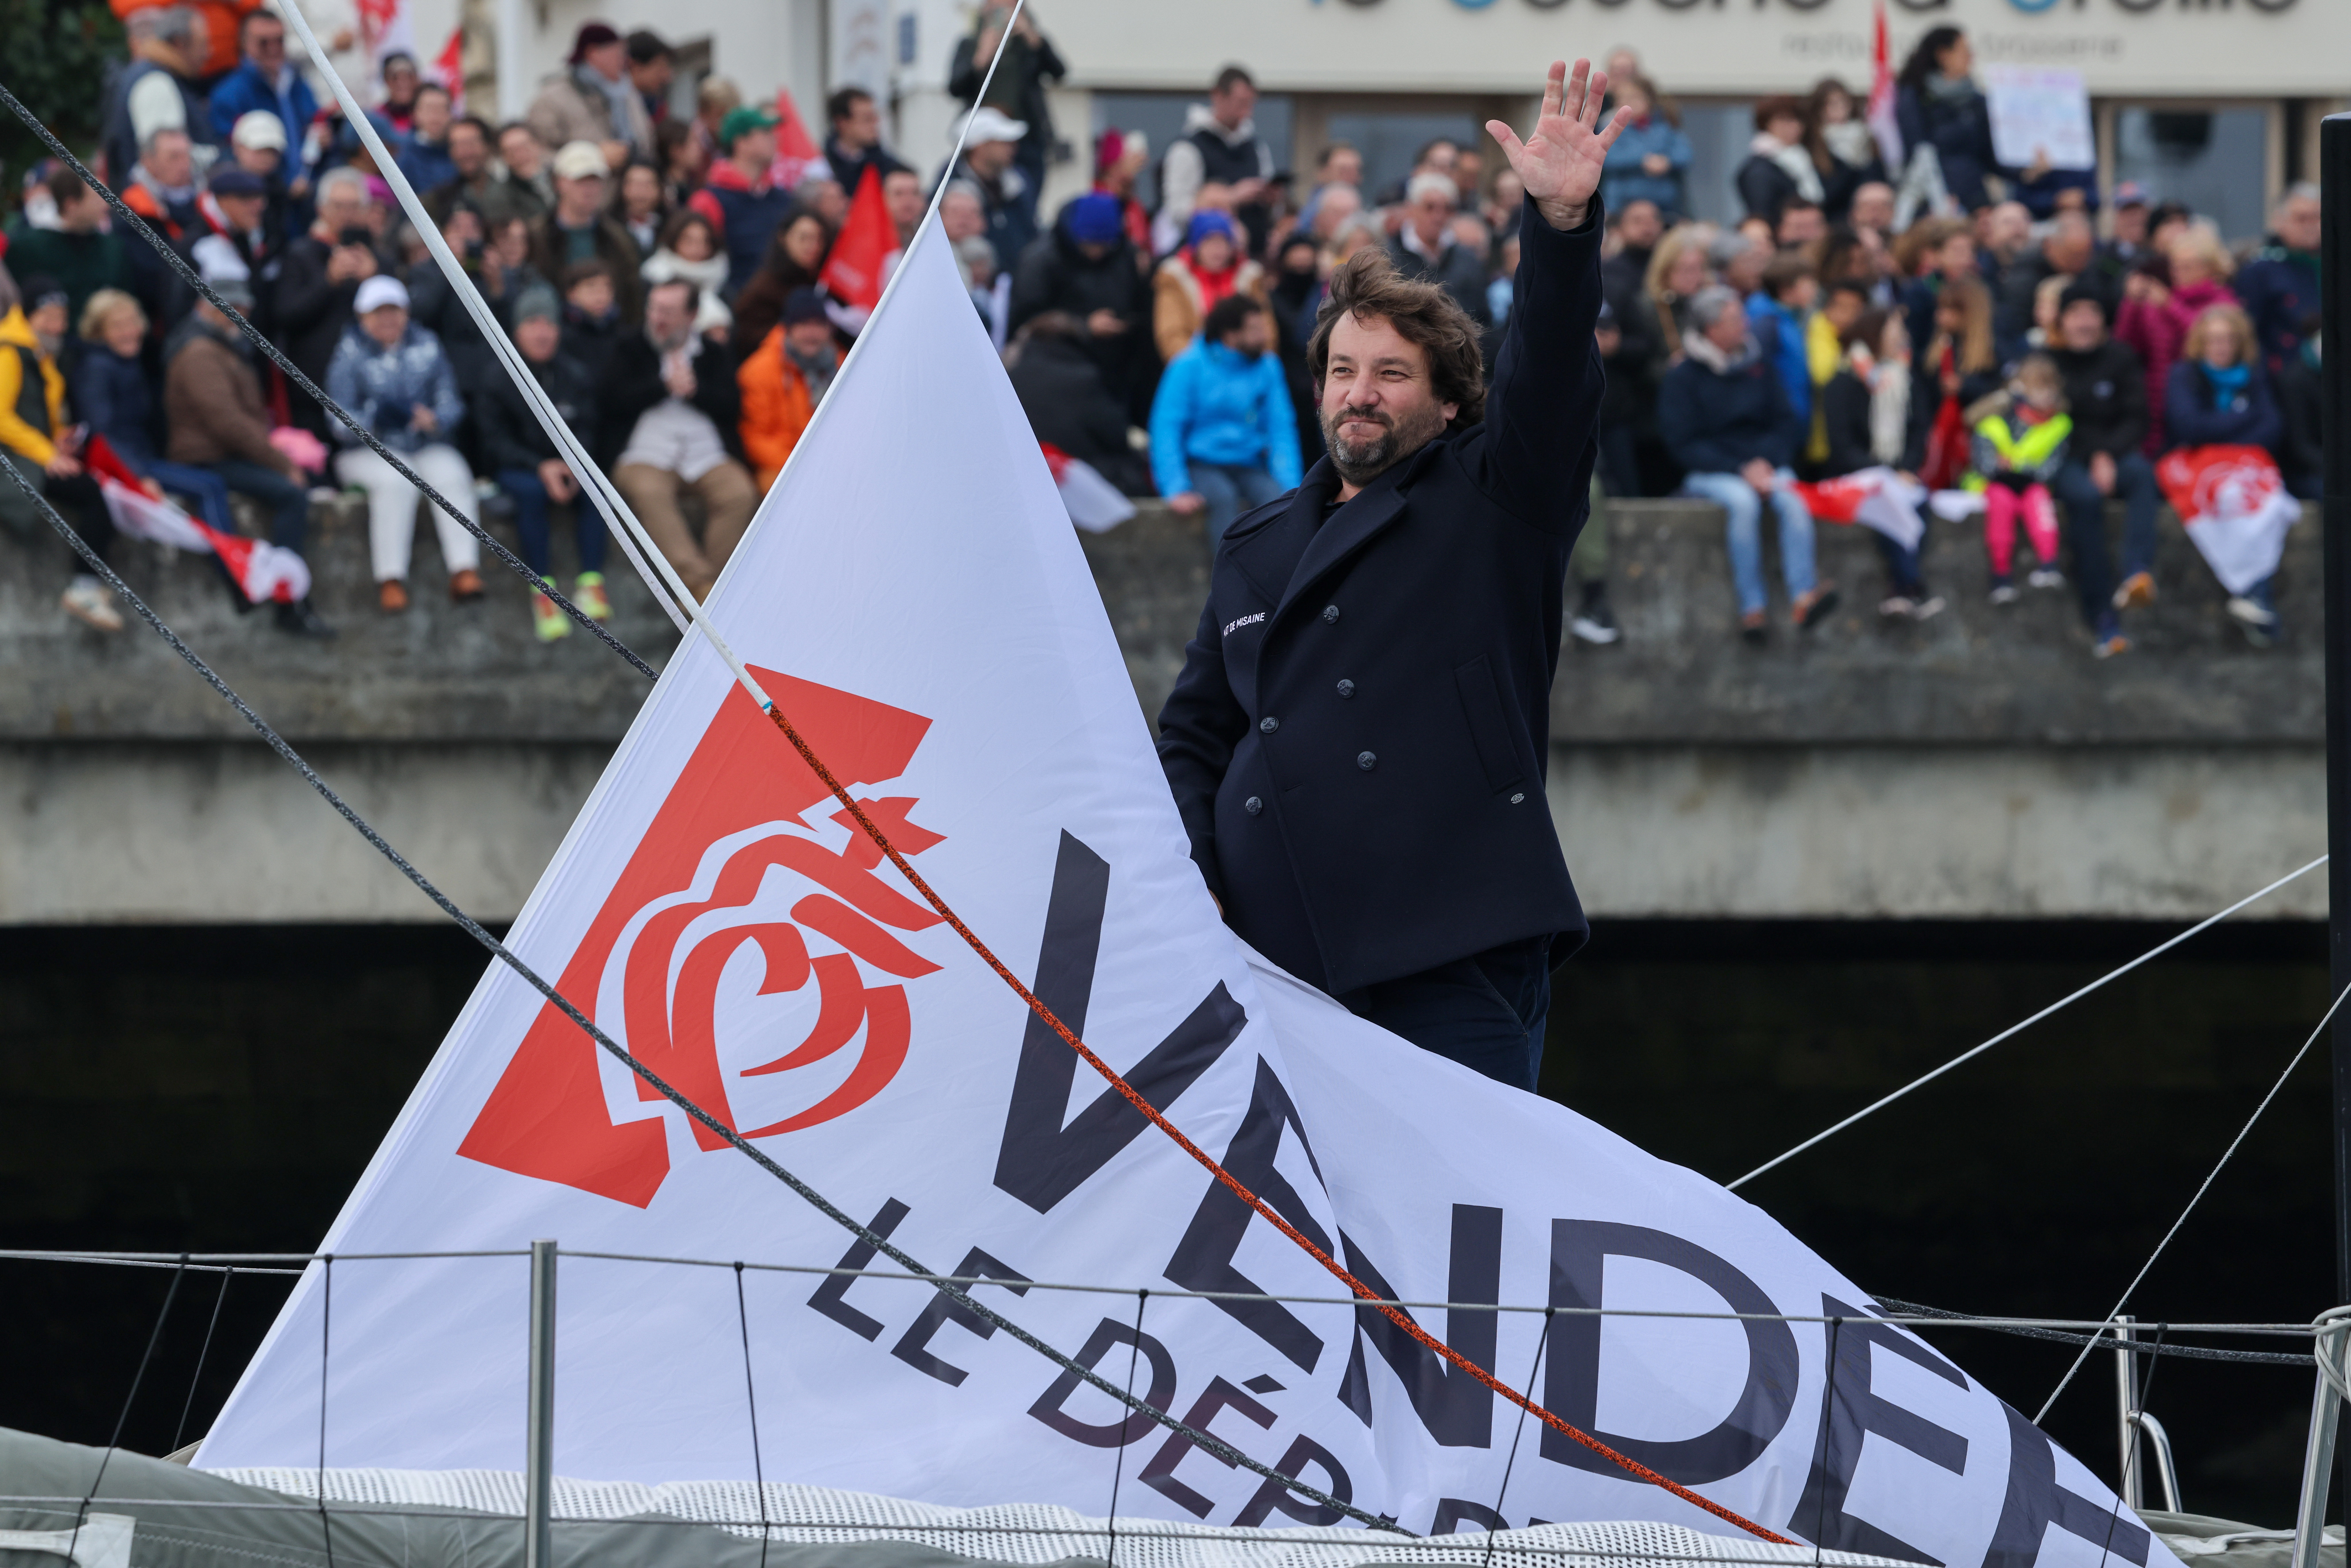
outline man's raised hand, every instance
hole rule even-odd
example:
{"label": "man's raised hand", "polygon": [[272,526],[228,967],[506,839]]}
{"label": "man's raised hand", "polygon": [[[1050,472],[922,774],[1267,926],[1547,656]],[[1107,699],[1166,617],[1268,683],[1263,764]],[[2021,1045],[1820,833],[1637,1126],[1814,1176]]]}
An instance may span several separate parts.
{"label": "man's raised hand", "polygon": [[1596,124],[1609,81],[1604,72],[1592,69],[1588,60],[1578,59],[1571,76],[1564,62],[1554,62],[1548,72],[1541,112],[1532,131],[1523,141],[1504,121],[1491,120],[1487,126],[1546,221],[1557,230],[1571,230],[1582,226],[1601,179],[1608,150],[1621,133],[1625,120],[1621,109],[1604,129]]}

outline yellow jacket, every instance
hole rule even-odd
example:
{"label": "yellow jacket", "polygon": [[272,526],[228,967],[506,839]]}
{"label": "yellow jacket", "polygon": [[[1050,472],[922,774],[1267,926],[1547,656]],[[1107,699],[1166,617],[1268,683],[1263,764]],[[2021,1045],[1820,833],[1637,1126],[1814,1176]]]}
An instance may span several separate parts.
{"label": "yellow jacket", "polygon": [[1823,311],[1815,311],[1806,325],[1805,340],[1807,364],[1813,390],[1812,426],[1805,450],[1806,456],[1815,462],[1824,461],[1830,453],[1825,421],[1824,388],[1835,376],[1843,361],[1843,348],[1836,330]]}
{"label": "yellow jacket", "polygon": [[[58,453],[53,435],[64,426],[67,383],[53,357],[43,353],[20,306],[13,306],[0,321],[0,444],[45,466]],[[27,352],[37,361],[41,380],[41,403],[46,414],[40,425],[27,418],[26,374]]]}

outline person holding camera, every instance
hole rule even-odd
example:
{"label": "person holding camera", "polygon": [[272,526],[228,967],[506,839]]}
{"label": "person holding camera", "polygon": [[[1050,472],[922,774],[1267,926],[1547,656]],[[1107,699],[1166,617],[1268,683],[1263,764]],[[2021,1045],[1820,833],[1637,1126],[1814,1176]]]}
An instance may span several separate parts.
{"label": "person holding camera", "polygon": [[[330,171],[319,179],[317,218],[308,232],[287,246],[278,285],[276,319],[279,340],[288,356],[314,384],[323,385],[329,363],[354,317],[354,305],[361,284],[385,271],[371,225],[366,176],[345,166]],[[329,423],[322,408],[298,390],[290,398],[294,423],[324,439]]]}

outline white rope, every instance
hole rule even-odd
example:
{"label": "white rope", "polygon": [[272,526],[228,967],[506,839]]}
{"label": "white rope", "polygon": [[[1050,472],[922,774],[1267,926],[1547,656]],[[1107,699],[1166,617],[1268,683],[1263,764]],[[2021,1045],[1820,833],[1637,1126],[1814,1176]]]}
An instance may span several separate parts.
{"label": "white rope", "polygon": [[2073,1003],[2087,996],[2321,866],[2327,863],[2328,856],[2323,855],[2178,935],[2046,1008],[1974,1047],[1728,1184],[1732,1191],[1837,1134]]}
{"label": "white rope", "polygon": [[[2119,1297],[2107,1320],[2115,1320],[2253,1128],[2325,1030],[2351,989],[2351,986],[2335,995],[2318,1024],[2265,1094],[2149,1256]],[[2085,1344],[2034,1418],[2032,1423],[2038,1427],[2084,1364],[2095,1344]],[[2323,1369],[2327,1362],[2324,1342],[2316,1351]]]}

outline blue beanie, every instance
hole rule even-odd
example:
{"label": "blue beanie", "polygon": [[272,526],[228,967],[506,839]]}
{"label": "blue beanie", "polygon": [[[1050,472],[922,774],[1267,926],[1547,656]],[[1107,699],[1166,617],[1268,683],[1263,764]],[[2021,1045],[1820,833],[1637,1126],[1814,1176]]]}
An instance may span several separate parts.
{"label": "blue beanie", "polygon": [[1097,192],[1080,196],[1068,203],[1063,211],[1062,220],[1071,239],[1077,243],[1108,245],[1116,243],[1123,230],[1123,214],[1119,198],[1111,193]]}
{"label": "blue beanie", "polygon": [[1219,234],[1234,244],[1238,243],[1234,225],[1229,215],[1220,211],[1208,210],[1195,213],[1186,229],[1185,245],[1194,246],[1209,235]]}

